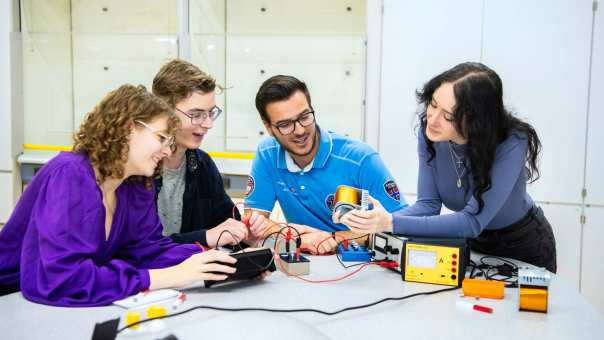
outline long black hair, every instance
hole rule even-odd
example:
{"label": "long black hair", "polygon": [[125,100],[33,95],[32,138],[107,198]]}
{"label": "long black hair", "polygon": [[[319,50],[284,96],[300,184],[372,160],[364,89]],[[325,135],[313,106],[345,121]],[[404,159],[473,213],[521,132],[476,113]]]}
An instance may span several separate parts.
{"label": "long black hair", "polygon": [[449,83],[453,84],[456,105],[453,109],[453,124],[457,132],[467,140],[466,151],[470,164],[470,169],[474,183],[474,196],[479,205],[476,215],[480,213],[484,206],[482,195],[491,188],[491,172],[495,158],[497,146],[502,142],[512,133],[519,133],[528,139],[528,151],[526,156],[527,168],[527,177],[530,182],[536,181],[540,176],[538,168],[538,158],[541,148],[541,143],[535,130],[531,125],[517,118],[504,106],[502,84],[500,77],[490,68],[480,63],[467,62],[458,65],[436,76],[426,83],[416,94],[420,109],[419,113],[420,127],[424,133],[424,137],[430,156],[428,162],[434,159],[436,152],[432,141],[427,138],[425,131],[427,124],[427,109],[432,99],[434,93],[442,84]]}

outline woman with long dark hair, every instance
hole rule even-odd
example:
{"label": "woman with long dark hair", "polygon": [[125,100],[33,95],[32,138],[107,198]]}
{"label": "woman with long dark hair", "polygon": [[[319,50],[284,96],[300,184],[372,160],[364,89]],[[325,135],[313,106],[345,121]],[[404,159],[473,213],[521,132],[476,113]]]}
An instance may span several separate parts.
{"label": "woman with long dark hair", "polygon": [[[333,217],[356,231],[369,233],[387,231],[399,234],[434,237],[452,237],[469,238],[471,249],[483,253],[514,258],[556,272],[556,256],[555,241],[551,226],[526,190],[526,183],[540,178],[537,163],[541,144],[535,129],[529,124],[516,118],[504,106],[501,78],[484,64],[468,62],[460,64],[434,77],[416,94],[420,105],[418,143],[419,164],[418,199],[414,205],[392,214],[384,210],[378,201],[372,200],[375,209],[368,211],[353,211],[341,217]],[[440,215],[442,203],[455,213]]]}

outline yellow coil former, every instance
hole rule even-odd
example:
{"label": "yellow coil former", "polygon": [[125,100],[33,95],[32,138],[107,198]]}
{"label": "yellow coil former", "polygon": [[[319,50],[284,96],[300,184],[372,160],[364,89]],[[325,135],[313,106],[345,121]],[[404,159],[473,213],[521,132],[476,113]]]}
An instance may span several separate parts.
{"label": "yellow coil former", "polygon": [[334,203],[342,202],[343,203],[349,203],[355,205],[360,205],[361,200],[359,190],[353,187],[342,185],[337,188]]}
{"label": "yellow coil former", "polygon": [[533,287],[529,288],[519,287],[519,309],[521,310],[541,312],[546,313],[548,309],[548,292],[547,288],[543,287]]}

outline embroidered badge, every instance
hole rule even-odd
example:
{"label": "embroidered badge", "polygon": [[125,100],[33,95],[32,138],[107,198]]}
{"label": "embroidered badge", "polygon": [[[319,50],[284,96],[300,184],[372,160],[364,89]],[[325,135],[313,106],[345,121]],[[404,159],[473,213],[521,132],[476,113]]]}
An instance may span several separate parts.
{"label": "embroidered badge", "polygon": [[388,196],[389,196],[395,200],[400,202],[400,193],[397,185],[394,180],[390,180],[384,183],[384,189]]}
{"label": "embroidered badge", "polygon": [[246,198],[250,196],[253,192],[255,188],[255,182],[254,178],[250,175],[248,177],[246,189],[246,193],[245,194]]}
{"label": "embroidered badge", "polygon": [[334,194],[329,194],[325,199],[325,203],[328,209],[328,210],[332,211],[333,210],[334,202],[334,198],[335,200]]}

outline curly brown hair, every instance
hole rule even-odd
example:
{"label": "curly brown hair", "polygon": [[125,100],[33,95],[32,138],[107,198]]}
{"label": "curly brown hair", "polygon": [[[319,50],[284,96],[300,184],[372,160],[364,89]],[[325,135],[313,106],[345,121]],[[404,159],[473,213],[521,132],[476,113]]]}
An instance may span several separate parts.
{"label": "curly brown hair", "polygon": [[[124,166],[128,159],[129,145],[129,136],[131,132],[131,123],[138,120],[148,123],[157,118],[168,117],[168,133],[173,137],[179,125],[179,119],[173,115],[173,111],[164,101],[152,94],[142,85],[135,86],[130,84],[125,84],[107,94],[97,106],[86,115],[79,129],[74,135],[74,142],[73,151],[86,153],[92,164],[98,171],[100,176],[97,180],[99,184],[108,178],[122,178],[124,174]],[[129,180],[144,180],[145,184],[150,185],[151,179],[140,176],[134,176]],[[157,175],[161,166],[156,169]]]}
{"label": "curly brown hair", "polygon": [[153,80],[152,90],[154,94],[166,101],[170,106],[175,107],[177,103],[188,97],[194,92],[199,91],[203,93],[213,92],[217,87],[220,91],[225,89],[216,83],[216,80],[210,75],[202,71],[192,63],[179,59],[174,59],[163,65]]}

